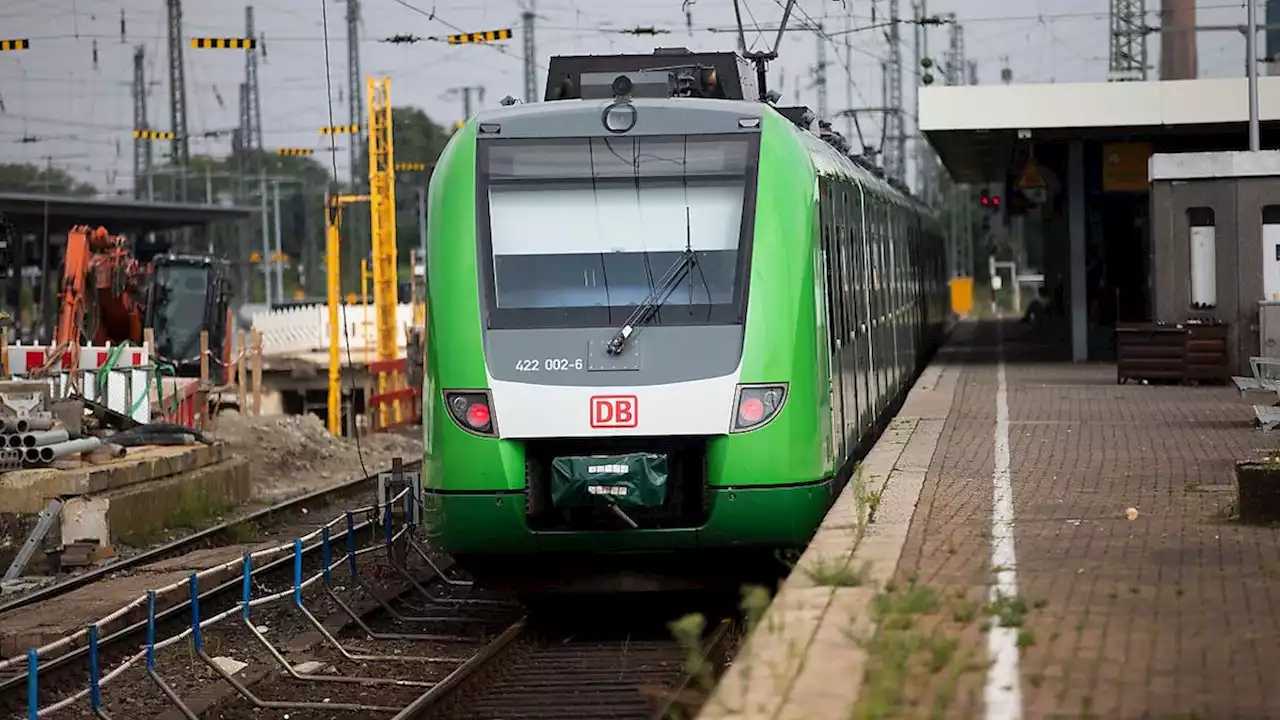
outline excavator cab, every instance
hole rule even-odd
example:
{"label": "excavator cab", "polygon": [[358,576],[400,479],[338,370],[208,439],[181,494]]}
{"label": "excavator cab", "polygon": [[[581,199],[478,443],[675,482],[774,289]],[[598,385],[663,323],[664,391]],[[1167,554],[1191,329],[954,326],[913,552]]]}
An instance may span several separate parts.
{"label": "excavator cab", "polygon": [[229,304],[232,293],[227,262],[210,256],[158,255],[152,260],[152,274],[146,306],[146,323],[154,332],[157,353],[161,361],[173,365],[178,377],[200,377],[200,332],[208,330],[210,378],[217,382],[224,382],[228,361],[228,335],[230,331]]}

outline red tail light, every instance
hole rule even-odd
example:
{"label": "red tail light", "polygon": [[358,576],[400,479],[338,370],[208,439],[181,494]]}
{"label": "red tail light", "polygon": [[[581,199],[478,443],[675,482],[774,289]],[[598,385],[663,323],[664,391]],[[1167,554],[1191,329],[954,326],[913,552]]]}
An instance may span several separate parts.
{"label": "red tail light", "polygon": [[740,386],[737,395],[731,432],[743,432],[755,429],[768,423],[781,409],[787,396],[787,386],[779,384],[759,385]]}
{"label": "red tail light", "polygon": [[467,411],[466,418],[467,423],[474,429],[480,429],[489,425],[490,421],[490,414],[489,409],[485,403],[481,402],[476,402],[471,404]]}
{"label": "red tail light", "polygon": [[446,391],[444,395],[445,403],[451,417],[462,429],[475,434],[487,436],[496,436],[492,414],[490,397],[487,391]]}
{"label": "red tail light", "polygon": [[763,401],[755,397],[747,397],[742,399],[739,408],[739,417],[745,424],[752,425],[758,423],[764,418],[765,412],[765,407]]}

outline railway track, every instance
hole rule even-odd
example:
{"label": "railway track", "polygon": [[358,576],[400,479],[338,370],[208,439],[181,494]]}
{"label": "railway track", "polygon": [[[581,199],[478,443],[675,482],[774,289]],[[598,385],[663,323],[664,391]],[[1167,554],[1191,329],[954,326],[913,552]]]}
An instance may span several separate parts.
{"label": "railway track", "polygon": [[[369,494],[380,474],[395,471],[393,468],[327,488],[315,491],[221,523],[136,555],[110,562],[90,571],[70,576],[51,585],[0,604],[0,622],[5,613],[61,596],[115,574],[132,570],[154,563],[186,554],[203,548],[242,544],[246,528],[268,530],[281,524],[296,524],[302,510],[341,505],[359,496]],[[403,464],[403,472],[418,472],[421,465],[421,460]],[[312,521],[301,525],[315,525]]]}
{"label": "railway track", "polygon": [[639,611],[640,615],[619,622],[613,616],[583,622],[581,612],[550,618],[532,617],[512,629],[397,716],[401,719],[434,718],[488,720],[648,719],[694,716],[729,658],[738,636],[736,623],[728,617],[718,623],[694,645],[682,645],[662,619],[668,615]]}
{"label": "railway track", "polygon": [[[219,666],[205,662],[232,652],[294,675],[315,675],[297,672],[289,656],[295,640],[309,633],[323,641],[313,654],[321,661],[421,662],[424,658],[407,651],[422,643],[478,645],[495,623],[505,628],[519,608],[499,598],[471,598],[471,583],[446,576],[448,562],[435,560],[415,539],[409,490],[404,488],[389,501],[347,511],[298,539],[227,564],[192,574],[187,580],[152,591],[89,626],[22,656],[0,661],[0,717],[105,717],[109,705],[118,717],[155,716],[156,707],[181,708]],[[171,677],[184,658],[188,670],[207,664],[194,683],[181,682],[183,693],[155,681],[161,670]],[[447,670],[466,659],[465,651],[425,658]],[[392,687],[421,687],[410,679],[389,683]],[[262,519],[262,512],[240,522]],[[102,698],[95,711],[91,700]]]}
{"label": "railway track", "polygon": [[[23,656],[0,661],[0,717],[83,718],[261,718],[264,712],[297,720],[376,717],[408,718],[625,718],[674,717],[672,710],[697,711],[711,678],[688,672],[691,651],[704,667],[721,668],[736,636],[732,622],[721,622],[695,651],[677,642],[664,621],[674,616],[668,609],[627,609],[619,622],[620,602],[597,620],[551,603],[530,612],[509,597],[487,593],[452,575],[450,560],[433,556],[419,541],[410,489],[392,486],[393,496],[342,513],[298,538],[150,592],[90,626]],[[188,548],[217,541],[214,532],[182,540]],[[182,554],[177,543],[159,549],[167,556]],[[262,522],[263,512],[235,522]],[[280,513],[297,500],[270,510]]]}

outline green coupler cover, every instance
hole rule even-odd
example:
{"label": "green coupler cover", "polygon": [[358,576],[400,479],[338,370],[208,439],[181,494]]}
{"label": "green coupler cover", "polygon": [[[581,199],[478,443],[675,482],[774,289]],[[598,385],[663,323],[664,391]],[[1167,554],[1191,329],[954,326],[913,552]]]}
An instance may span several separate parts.
{"label": "green coupler cover", "polygon": [[667,497],[668,466],[666,456],[648,453],[633,454],[558,457],[553,460],[551,486],[553,505],[557,507],[587,507],[599,504],[601,500],[611,500],[624,509],[656,508],[662,505]]}

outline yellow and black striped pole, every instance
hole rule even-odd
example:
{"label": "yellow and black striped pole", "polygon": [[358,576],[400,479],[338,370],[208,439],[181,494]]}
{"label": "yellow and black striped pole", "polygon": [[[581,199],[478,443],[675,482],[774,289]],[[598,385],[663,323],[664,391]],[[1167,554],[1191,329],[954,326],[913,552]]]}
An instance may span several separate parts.
{"label": "yellow and black striped pole", "polygon": [[322,135],[347,134],[355,134],[359,132],[359,124],[352,124],[350,125],[331,126],[319,128],[319,133]]}
{"label": "yellow and black striped pole", "polygon": [[426,164],[421,162],[397,162],[395,165],[395,170],[404,172],[419,171],[424,171],[426,168]]}
{"label": "yellow and black striped pole", "polygon": [[146,129],[135,129],[133,132],[133,139],[158,140],[171,140],[175,139],[175,133],[172,131],[162,131]]}
{"label": "yellow and black striped pole", "polygon": [[199,38],[192,38],[191,42],[193,49],[226,49],[247,50],[256,49],[257,45],[257,38],[221,37],[203,37]]}
{"label": "yellow and black striped pole", "polygon": [[0,51],[18,51],[30,49],[30,41],[27,39],[6,39],[4,40],[0,40]]}
{"label": "yellow and black striped pole", "polygon": [[280,148],[276,150],[278,156],[311,156],[314,152],[314,150],[310,148]]}
{"label": "yellow and black striped pole", "polygon": [[491,42],[511,39],[513,34],[511,28],[502,28],[504,29],[490,30],[481,32],[456,34],[447,36],[447,41],[450,45],[486,43]]}

